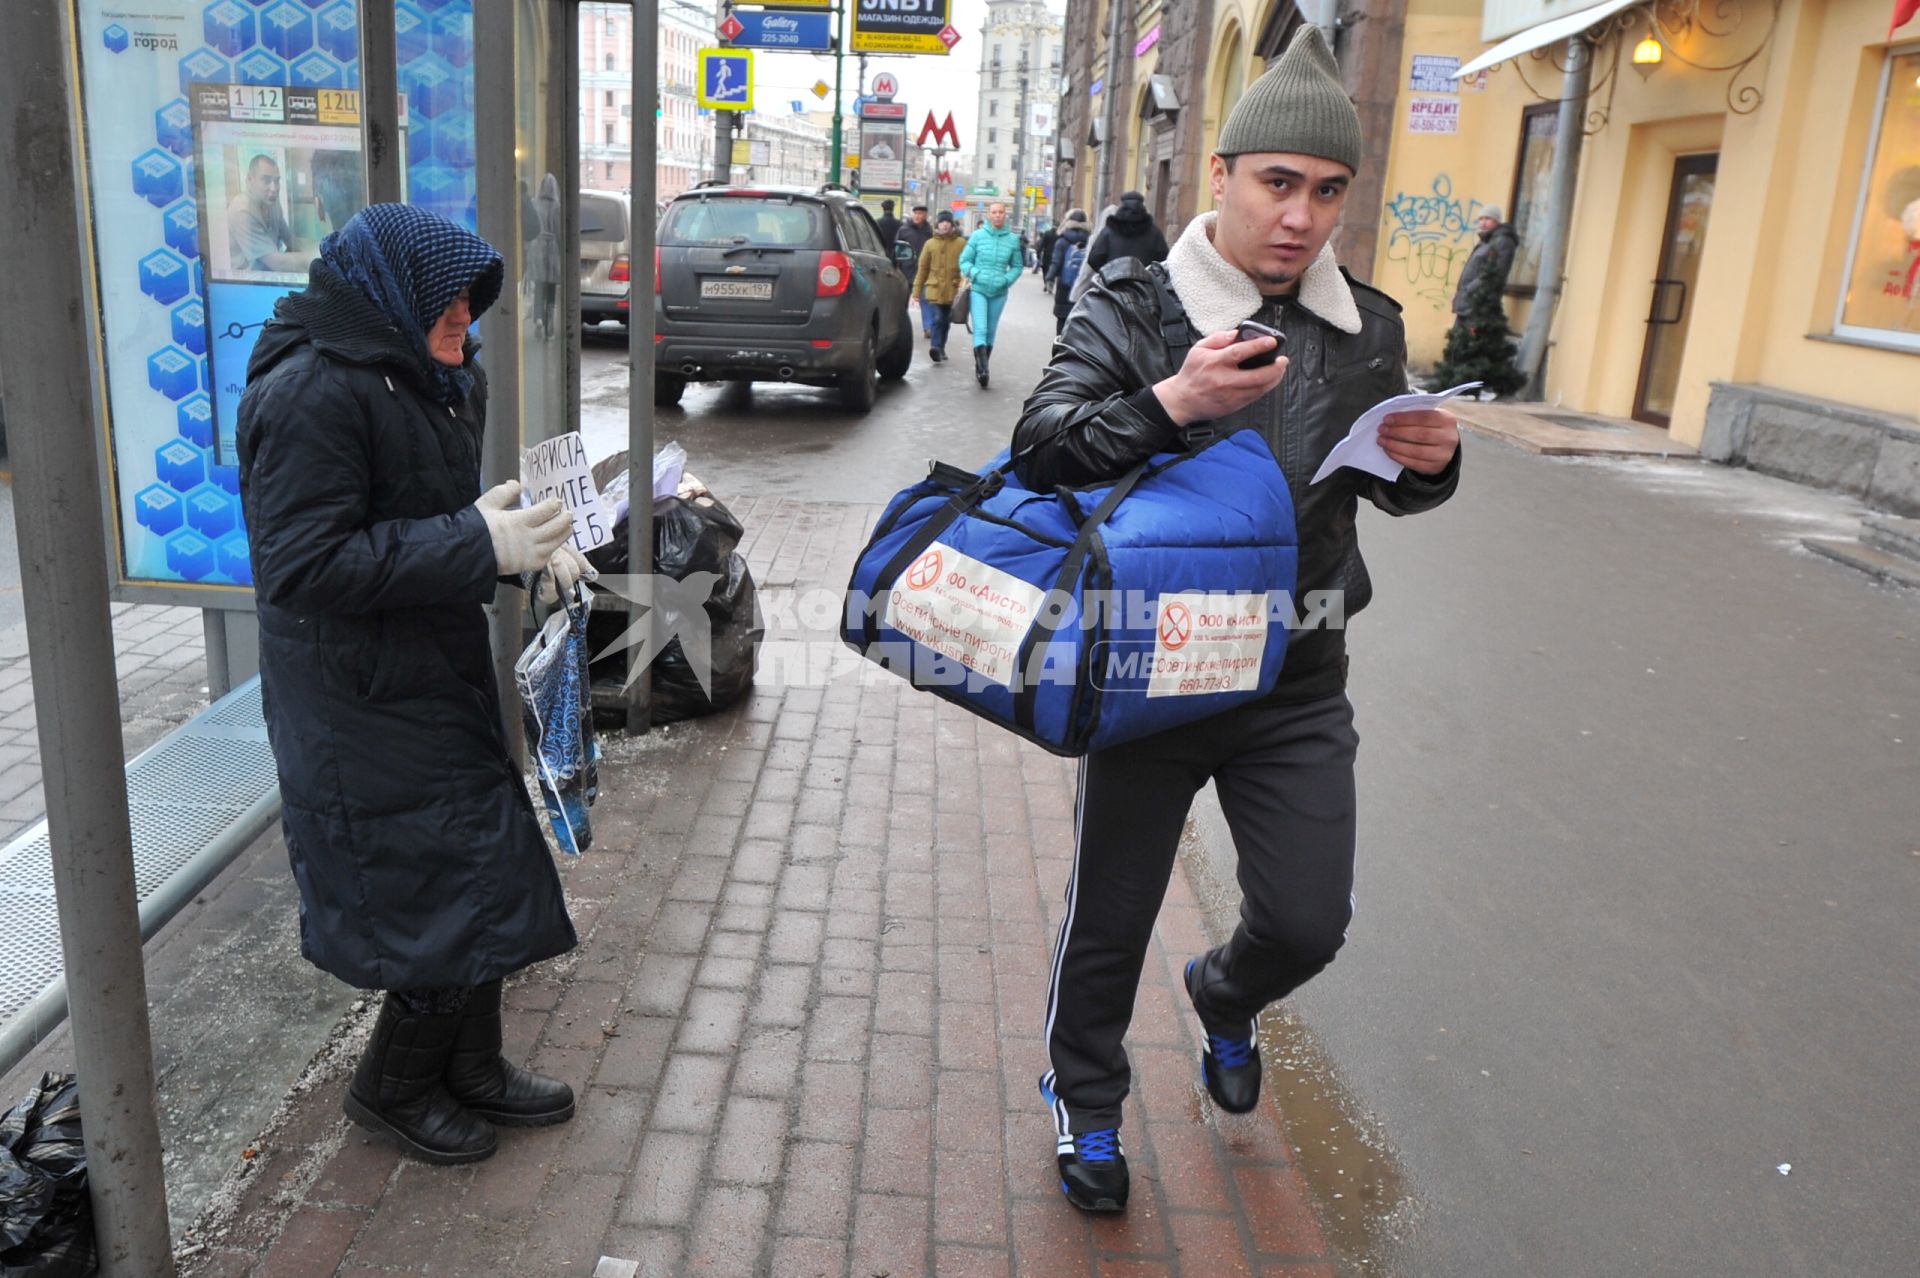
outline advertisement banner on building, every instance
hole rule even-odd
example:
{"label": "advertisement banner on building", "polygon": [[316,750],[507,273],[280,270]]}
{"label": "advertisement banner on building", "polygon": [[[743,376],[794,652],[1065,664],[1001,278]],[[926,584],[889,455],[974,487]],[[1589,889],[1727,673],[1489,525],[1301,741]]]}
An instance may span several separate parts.
{"label": "advertisement banner on building", "polygon": [[951,0],[859,0],[853,14],[852,51],[858,53],[946,55],[961,38],[950,22]]}
{"label": "advertisement banner on building", "polygon": [[[103,377],[110,524],[122,587],[239,588],[252,584],[246,533],[238,498],[234,416],[254,342],[280,296],[301,285],[321,241],[365,202],[360,120],[358,4],[252,3],[241,0],[77,0],[78,81],[92,219],[91,238]],[[395,23],[400,85],[404,96],[408,199],[474,227],[471,0],[449,0],[430,11],[400,4]]]}
{"label": "advertisement banner on building", "polygon": [[1441,98],[1411,98],[1408,105],[1408,132],[1419,134],[1457,134],[1459,130],[1459,118],[1460,104],[1457,99]]}
{"label": "advertisement banner on building", "polygon": [[906,129],[904,121],[863,119],[860,128],[859,166],[862,193],[905,193]]}
{"label": "advertisement banner on building", "polygon": [[1027,131],[1030,137],[1038,139],[1051,139],[1055,132],[1055,103],[1038,103],[1030,106]]}
{"label": "advertisement banner on building", "polygon": [[1458,92],[1458,82],[1453,78],[1460,65],[1460,59],[1455,56],[1412,54],[1409,87],[1412,92],[1423,93],[1453,94]]}

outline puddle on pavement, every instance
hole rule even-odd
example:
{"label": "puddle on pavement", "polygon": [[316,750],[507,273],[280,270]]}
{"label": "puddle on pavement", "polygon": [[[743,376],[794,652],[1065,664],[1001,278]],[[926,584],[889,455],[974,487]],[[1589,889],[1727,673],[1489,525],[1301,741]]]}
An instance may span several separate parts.
{"label": "puddle on pavement", "polygon": [[1392,1148],[1342,1085],[1323,1048],[1297,1016],[1283,1006],[1264,1013],[1258,1025],[1267,1097],[1295,1151],[1296,1166],[1314,1196],[1317,1214],[1330,1247],[1351,1273],[1388,1274],[1403,1272],[1397,1260],[1417,1216],[1417,1205]]}

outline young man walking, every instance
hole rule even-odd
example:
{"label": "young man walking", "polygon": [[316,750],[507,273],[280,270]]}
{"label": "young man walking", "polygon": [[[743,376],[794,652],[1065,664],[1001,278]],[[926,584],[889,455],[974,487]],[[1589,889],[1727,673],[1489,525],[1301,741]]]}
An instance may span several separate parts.
{"label": "young man walking", "polygon": [[[1308,26],[1230,112],[1209,170],[1217,212],[1194,220],[1159,271],[1131,258],[1107,266],[1075,309],[1014,434],[1022,481],[1036,491],[1113,479],[1147,457],[1241,429],[1259,430],[1281,466],[1297,512],[1298,592],[1344,591],[1344,615],[1360,612],[1372,592],[1354,533],[1361,498],[1394,516],[1424,511],[1446,501],[1458,482],[1458,430],[1444,410],[1391,416],[1380,444],[1406,471],[1393,483],[1348,468],[1313,486],[1312,473],[1366,407],[1406,389],[1404,335],[1397,303],[1343,275],[1327,245],[1361,156],[1360,123],[1319,30]],[[1343,629],[1294,631],[1278,685],[1270,696],[1213,718],[1089,755],[1080,772],[1073,865],[1046,1006],[1044,1096],[1052,1110],[1062,1191],[1077,1208],[1123,1210],[1130,1186],[1119,1130],[1131,1076],[1123,1045],[1146,952],[1193,794],[1213,779],[1235,841],[1243,900],[1239,925],[1229,942],[1187,963],[1185,984],[1203,1031],[1202,1080],[1217,1106],[1234,1114],[1255,1108],[1261,1079],[1254,1018],[1330,964],[1350,923],[1355,837],[1354,733]],[[1250,318],[1285,333],[1284,354],[1266,367],[1242,367],[1273,348],[1273,338],[1237,341],[1236,325]]]}

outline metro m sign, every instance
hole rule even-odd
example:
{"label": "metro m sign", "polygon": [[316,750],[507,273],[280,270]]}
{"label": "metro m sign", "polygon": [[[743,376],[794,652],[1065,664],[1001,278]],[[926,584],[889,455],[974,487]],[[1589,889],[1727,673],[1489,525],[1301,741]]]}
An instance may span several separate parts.
{"label": "metro m sign", "polygon": [[956,150],[961,147],[951,111],[938,125],[929,111],[916,141],[916,145],[924,148],[928,146],[929,138],[933,140],[933,146],[944,146]]}
{"label": "metro m sign", "polygon": [[949,37],[951,0],[859,0],[853,18],[852,51],[858,53],[916,54],[946,55],[952,46]]}

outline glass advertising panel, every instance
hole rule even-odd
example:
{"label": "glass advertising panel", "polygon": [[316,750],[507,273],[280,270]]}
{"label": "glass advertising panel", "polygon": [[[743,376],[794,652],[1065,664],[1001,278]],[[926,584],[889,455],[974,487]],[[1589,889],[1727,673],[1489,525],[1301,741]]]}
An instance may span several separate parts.
{"label": "glass advertising panel", "polygon": [[1846,283],[1835,332],[1920,350],[1920,48],[1890,54],[1866,173],[1856,215]]}
{"label": "glass advertising panel", "polygon": [[[252,347],[280,296],[301,286],[320,242],[366,201],[359,85],[359,0],[77,0],[78,68],[103,378],[111,527],[123,586],[246,587],[252,580],[233,447],[235,418]],[[410,199],[473,226],[472,0],[400,0],[395,14]]]}

